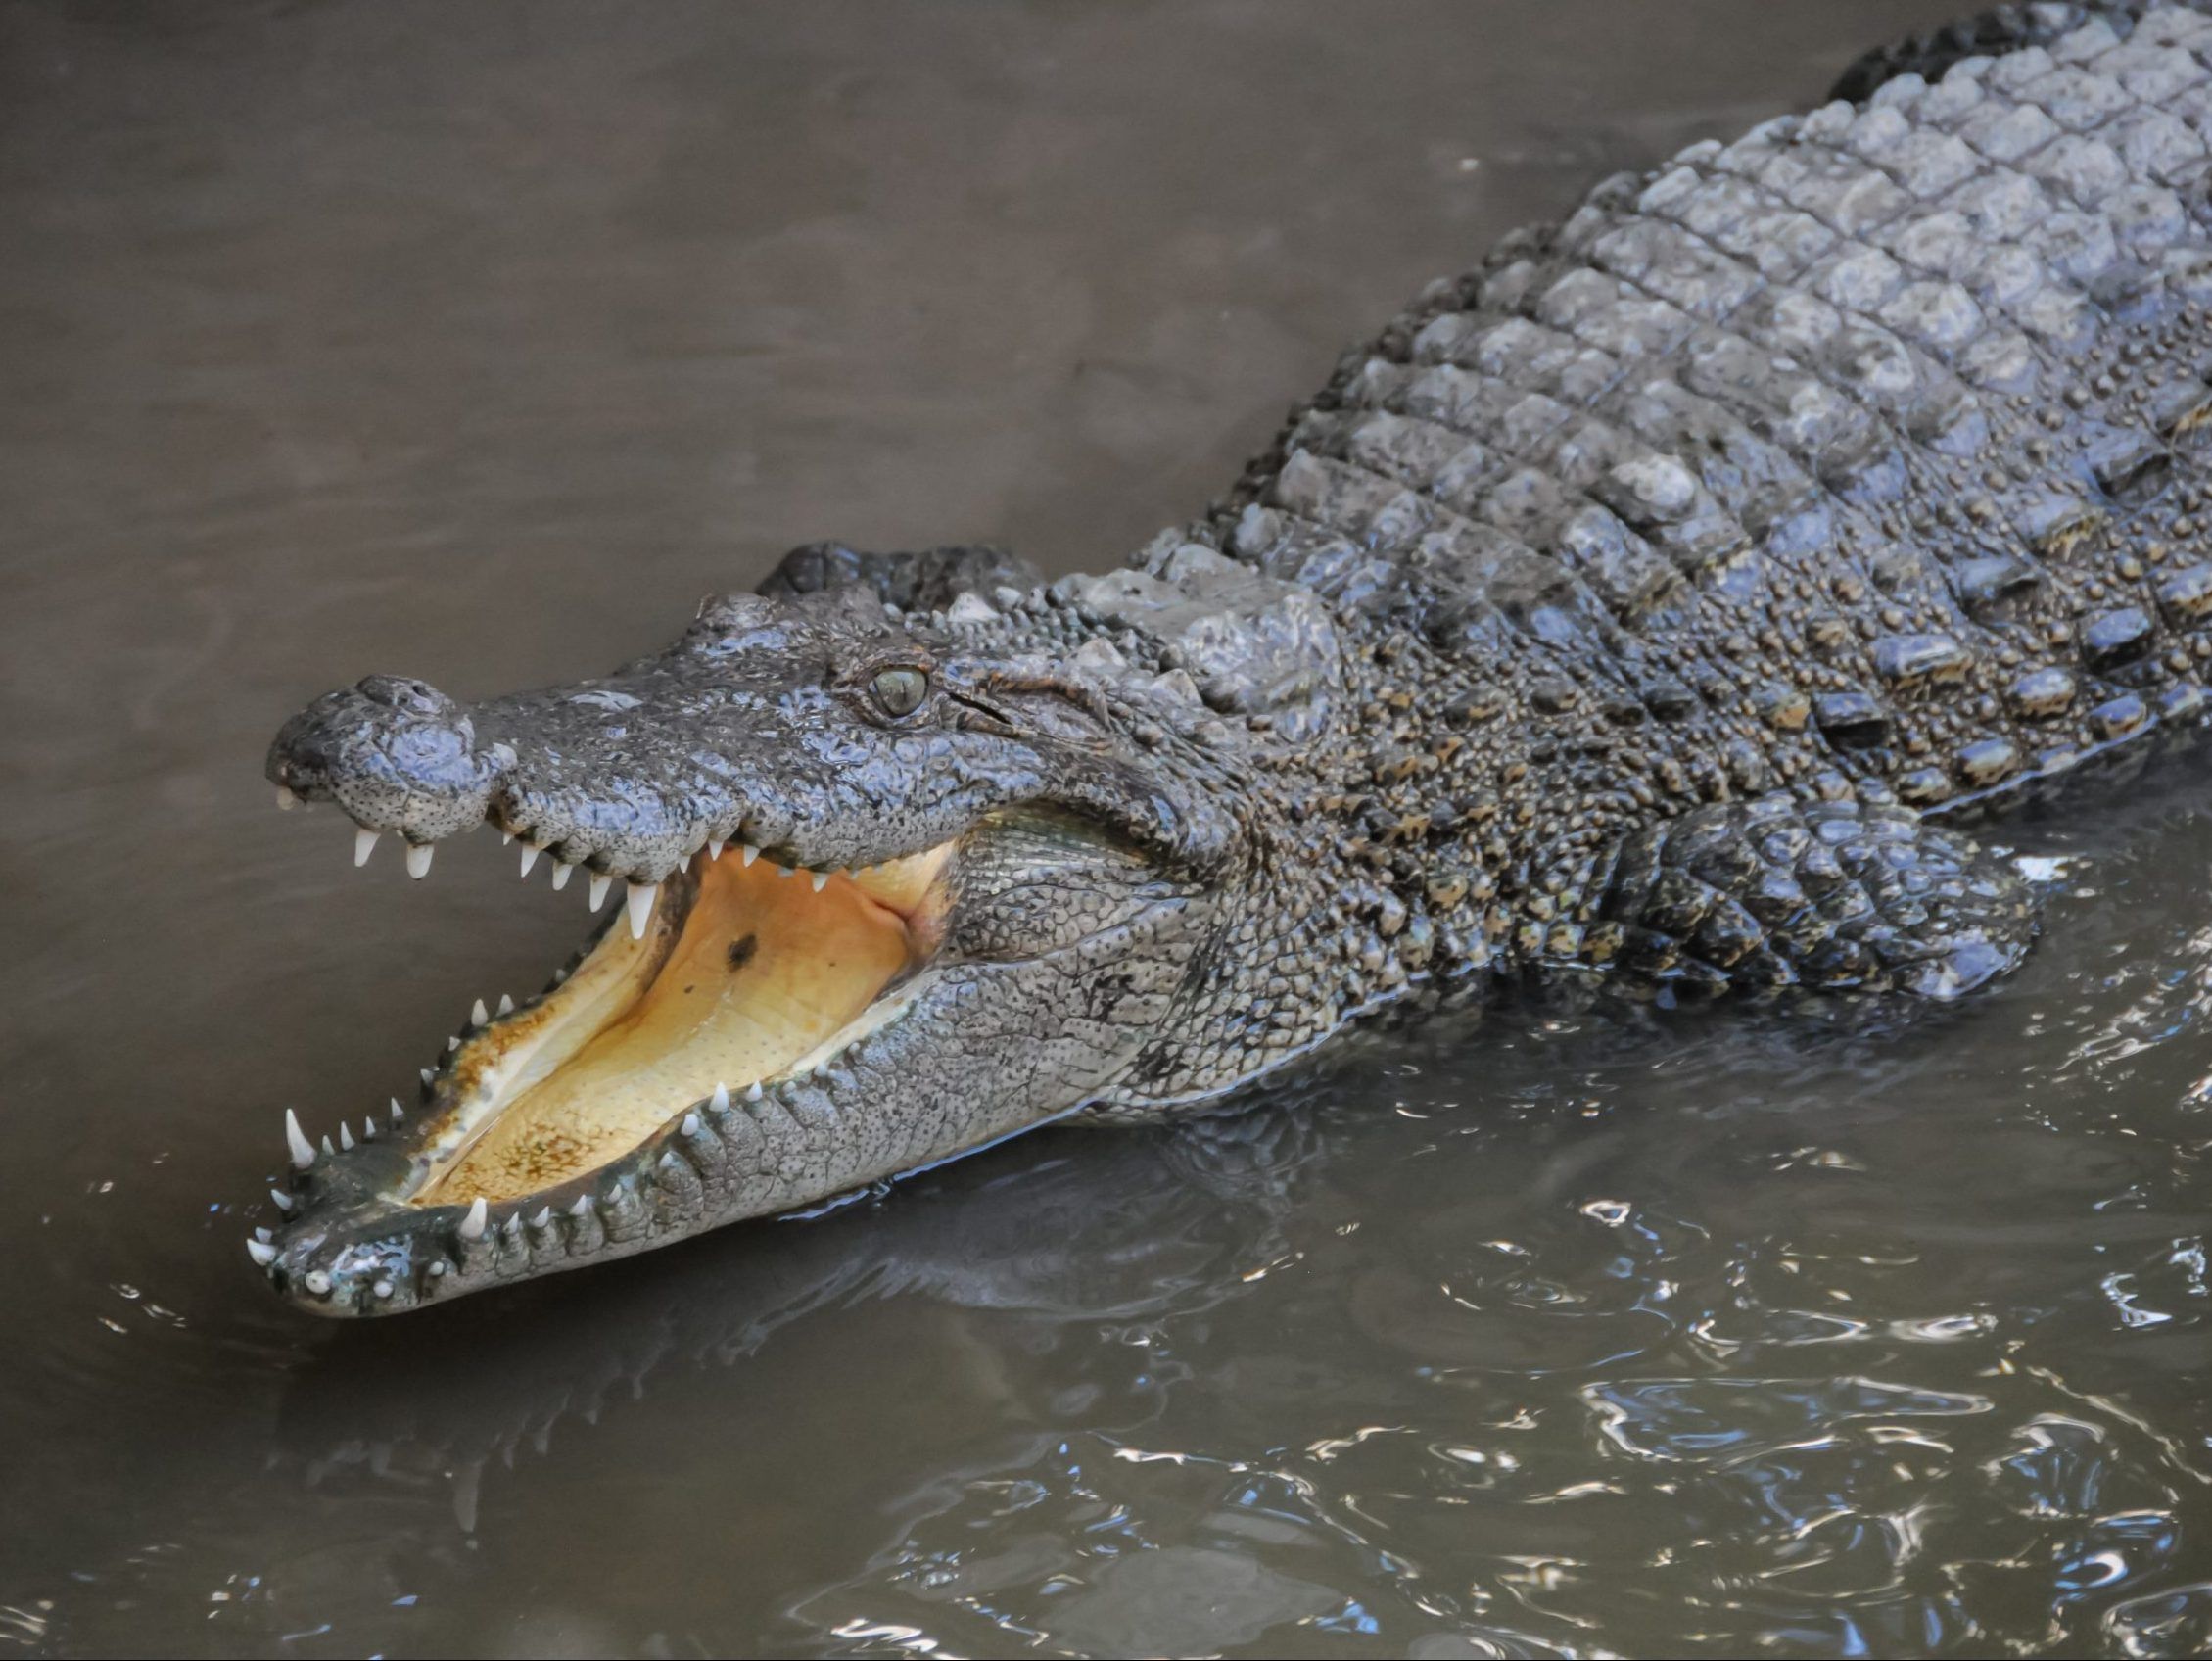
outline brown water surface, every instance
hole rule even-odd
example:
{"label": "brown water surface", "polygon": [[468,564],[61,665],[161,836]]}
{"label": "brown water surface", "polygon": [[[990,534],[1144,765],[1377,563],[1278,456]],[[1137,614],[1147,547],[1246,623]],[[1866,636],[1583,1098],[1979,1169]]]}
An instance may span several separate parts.
{"label": "brown water surface", "polygon": [[531,6],[344,2],[0,7],[0,624],[8,698],[0,750],[8,950],[0,958],[0,1643],[44,1653],[517,1653],[2183,1654],[2212,1646],[2212,1305],[2206,1278],[2212,763],[2182,757],[2005,829],[2052,878],[2046,944],[2012,982],[1950,1016],[1852,1035],[1726,1011],[1648,1021],[1535,1016],[1435,1025],[1250,1115],[1175,1131],[1040,1133],[817,1221],[741,1226],[667,1253],[394,1322],[329,1327],[280,1306],[245,1258],[291,1103],[320,1126],[404,1092],[474,995],[535,986],[583,931],[579,888],[519,887],[492,836],[454,846],[414,885],[387,851],[357,874],[334,815],[276,816],[259,763],[274,725],[307,695],[374,670],[418,674],[464,697],[600,671],[674,635],[703,592],[748,586],[791,543],[1007,540],[1059,570],[1106,565],[1216,492],[1345,344],[1516,222],[1561,211],[1596,176],[1814,98],[1846,59],[1945,5]]}

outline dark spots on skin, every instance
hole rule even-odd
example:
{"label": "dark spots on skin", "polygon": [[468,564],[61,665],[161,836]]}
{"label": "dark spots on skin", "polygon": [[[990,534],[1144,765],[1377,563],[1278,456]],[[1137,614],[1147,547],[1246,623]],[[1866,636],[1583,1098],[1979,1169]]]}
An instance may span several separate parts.
{"label": "dark spots on skin", "polygon": [[2072,675],[2054,666],[2028,672],[2015,680],[2007,689],[2007,695],[2014,709],[2025,718],[2041,720],[2054,717],[2070,707],[2076,697],[2077,684]]}
{"label": "dark spots on skin", "polygon": [[1815,722],[1830,741],[1842,747],[1864,748],[1881,742],[1890,728],[1890,715],[1871,697],[1858,690],[1818,694],[1813,700],[1813,715]]}
{"label": "dark spots on skin", "polygon": [[2125,736],[2141,727],[2148,718],[2148,710],[2141,699],[2131,693],[2110,700],[2092,710],[2089,715],[2091,728],[2100,739],[2108,741]]}
{"label": "dark spots on skin", "polygon": [[2011,774],[2018,764],[2018,751],[2009,740],[1992,737],[1971,742],[1959,750],[1955,759],[1958,776],[1967,786],[1975,788],[1987,787]]}
{"label": "dark spots on skin", "polygon": [[2040,574],[2020,560],[2002,556],[1987,556],[1966,561],[1957,568],[1954,581],[1959,599],[1968,610],[1978,615],[1993,611],[2015,596],[2033,591],[2041,582]]}
{"label": "dark spots on skin", "polygon": [[1675,720],[1692,713],[1698,706],[1698,695],[1687,684],[1671,677],[1662,677],[1647,682],[1640,688],[1645,703],[1652,713],[1663,720]]}
{"label": "dark spots on skin", "polygon": [[1478,686],[1460,693],[1445,707],[1445,718],[1455,726],[1464,727],[1489,720],[1504,708],[1504,697],[1496,688],[1486,686]]}
{"label": "dark spots on skin", "polygon": [[1087,1013],[1093,1020],[1108,1020],[1119,1004],[1134,992],[1135,978],[1124,971],[1096,975],[1086,981],[1081,990]]}
{"label": "dark spots on skin", "polygon": [[1924,767],[1907,772],[1898,780],[1897,790],[1901,799],[1916,806],[1931,805],[1945,800],[1952,792],[1951,781],[1940,768]]}
{"label": "dark spots on skin", "polygon": [[2180,626],[2193,625],[2212,613],[2212,566],[2197,565],[2176,572],[2160,584],[2156,592],[2157,602],[2170,623]]}
{"label": "dark spots on skin", "polygon": [[2080,631],[2082,655],[2093,671],[2100,671],[2134,661],[2143,655],[2154,641],[2150,619],[2140,607],[2127,606],[2085,619]]}
{"label": "dark spots on skin", "polygon": [[1932,687],[1957,685],[1971,665],[1971,652],[1956,640],[1945,634],[1887,635],[1873,642],[1871,655],[1875,669],[1884,680],[1902,689],[1916,690]]}
{"label": "dark spots on skin", "polygon": [[751,961],[757,951],[758,943],[756,934],[748,933],[740,939],[731,943],[728,953],[729,970],[733,973],[740,971]]}
{"label": "dark spots on skin", "polygon": [[1545,713],[1560,713],[1572,707],[1575,701],[1575,689],[1572,683],[1561,678],[1551,677],[1537,681],[1530,690],[1530,700],[1533,708]]}
{"label": "dark spots on skin", "polygon": [[2172,455],[2141,434],[2129,434],[2114,445],[2104,448],[2090,457],[2094,476],[2106,494],[2123,506],[2138,507],[2156,498],[2166,488],[2172,472]]}

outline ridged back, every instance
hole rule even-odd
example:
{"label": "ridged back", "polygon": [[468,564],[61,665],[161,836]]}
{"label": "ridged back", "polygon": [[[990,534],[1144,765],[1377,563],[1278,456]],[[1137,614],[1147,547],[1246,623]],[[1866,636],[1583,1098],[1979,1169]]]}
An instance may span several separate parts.
{"label": "ridged back", "polygon": [[1653,174],[1608,180],[1560,227],[1515,236],[1469,277],[1436,285],[1341,370],[1245,480],[1214,528],[1227,552],[1384,625],[1416,631],[1477,677],[1568,688],[1554,712],[1590,723],[1716,721],[1765,748],[1785,781],[1840,752],[1932,805],[2191,712],[2212,633],[2212,560],[2201,525],[2212,366],[2212,22],[2188,9],[2157,8],[2122,36],[2099,20],[2044,46],[1959,64],[1935,85],[1907,73],[1857,108],[1841,103],[1686,150]]}

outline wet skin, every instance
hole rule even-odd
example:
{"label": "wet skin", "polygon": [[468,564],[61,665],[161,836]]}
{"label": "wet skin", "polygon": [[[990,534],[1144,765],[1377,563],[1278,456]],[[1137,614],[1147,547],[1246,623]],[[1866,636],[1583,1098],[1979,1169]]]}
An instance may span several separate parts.
{"label": "wet skin", "polygon": [[760,594],[711,601],[677,645],[602,679],[463,706],[414,680],[377,676],[316,702],[279,733],[267,768],[285,798],[334,802],[368,835],[398,834],[421,876],[438,841],[488,821],[538,853],[627,890],[601,940],[537,1001],[476,1021],[425,1079],[424,1100],[329,1154],[296,1132],[287,1225],[252,1249],[286,1297],[324,1314],[383,1313],[816,1203],[1074,1112],[1106,1120],[1196,1109],[1261,1078],[1424,984],[1591,975],[1710,993],[1809,989],[1953,999],[2017,964],[2036,928],[2028,885],[1956,826],[2106,750],[2198,720],[2212,637],[2202,444],[2212,394],[2196,370],[2212,285],[2201,139],[2154,116],[2199,83],[2212,43],[2194,13],[2156,10],[2125,33],[2097,21],[2054,41],[1915,76],[1601,187],[1560,227],[1514,237],[1467,277],[1436,285],[1344,366],[1208,519],[1159,537],[1119,572],[1046,585],[1005,553],[797,551]]}

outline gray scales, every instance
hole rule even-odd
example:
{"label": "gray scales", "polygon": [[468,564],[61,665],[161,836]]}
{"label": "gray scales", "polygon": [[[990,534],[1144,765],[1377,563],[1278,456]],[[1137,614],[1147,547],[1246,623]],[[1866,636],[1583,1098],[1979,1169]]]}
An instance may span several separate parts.
{"label": "gray scales", "polygon": [[[1122,570],[1052,583],[995,549],[867,555],[827,544],[793,551],[758,593],[709,601],[678,644],[603,679],[462,706],[419,682],[378,676],[320,699],[283,728],[267,763],[283,800],[336,801],[372,837],[397,831],[418,876],[437,841],[485,822],[632,900],[537,1001],[476,1018],[424,1078],[422,1103],[318,1148],[293,1124],[282,1220],[250,1247],[280,1293],[322,1314],[385,1313],[821,1203],[1055,1118],[1130,1119],[1220,1101],[1419,990],[1580,977],[1678,994],[1814,992],[1950,1000],[2017,964],[2036,930],[2031,886],[1960,826],[2104,752],[2198,723],[2211,649],[2212,21],[2185,8],[2022,7],[1861,60],[1845,100],[1602,183],[1562,224],[1519,233],[1359,347],[1206,519],[1160,536]],[[603,1159],[479,1199],[456,1174],[475,1146],[564,1063],[523,1064],[596,951],[673,961],[718,924],[702,897],[742,855],[866,910],[892,889],[911,956],[845,1026],[734,1081],[693,1082]],[[731,975],[754,974],[750,932],[728,942]],[[928,851],[926,883],[884,885]]]}

